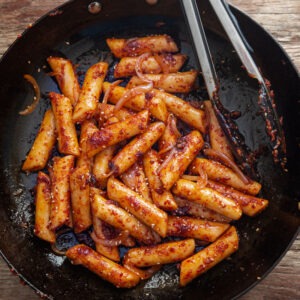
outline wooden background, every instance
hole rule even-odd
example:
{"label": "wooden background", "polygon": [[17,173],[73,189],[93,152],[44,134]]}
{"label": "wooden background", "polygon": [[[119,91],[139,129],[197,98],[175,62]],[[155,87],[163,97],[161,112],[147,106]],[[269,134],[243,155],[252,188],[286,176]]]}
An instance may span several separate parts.
{"label": "wooden background", "polygon": [[[246,12],[272,34],[279,42],[287,52],[292,59],[299,71],[300,69],[300,0],[230,0],[229,2]],[[240,299],[244,300],[259,299],[300,299],[300,238],[298,238],[276,268],[254,288]],[[0,55],[2,55],[7,48],[28,25],[47,12],[67,1],[59,0],[0,0]],[[21,300],[38,299],[38,297],[29,287],[21,285],[18,278],[9,271],[4,261],[0,257],[0,299],[10,300],[15,299]]]}

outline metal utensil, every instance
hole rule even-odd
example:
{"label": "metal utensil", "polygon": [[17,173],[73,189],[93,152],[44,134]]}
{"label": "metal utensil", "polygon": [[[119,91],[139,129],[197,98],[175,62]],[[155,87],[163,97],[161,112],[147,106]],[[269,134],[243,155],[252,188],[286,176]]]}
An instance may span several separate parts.
{"label": "metal utensil", "polygon": [[214,96],[218,89],[218,78],[215,70],[206,36],[197,4],[195,0],[182,0],[181,2],[185,15],[187,23],[188,21],[190,31],[192,36],[195,49],[202,71],[205,82],[210,99],[214,102]]}
{"label": "metal utensil", "polygon": [[254,175],[253,168],[253,160],[249,150],[245,144],[243,136],[239,132],[235,123],[230,118],[226,117],[227,113],[220,100],[218,95],[219,83],[218,77],[214,67],[214,65],[204,29],[201,19],[196,0],[181,0],[182,8],[192,36],[194,46],[202,72],[209,96],[216,114],[222,127],[230,142],[232,152],[242,168],[249,175]]}
{"label": "metal utensil", "polygon": [[[231,12],[227,2],[220,0],[209,0],[230,41],[235,49],[250,77],[257,79],[259,86],[259,98],[258,102],[266,122],[266,126],[267,132],[270,137],[274,161],[280,162],[285,170],[286,158],[285,153],[286,153],[284,136],[280,121],[275,108],[274,102],[270,94],[270,90],[247,48],[245,40],[238,26],[237,21]],[[218,96],[218,91],[219,83],[210,52],[205,33],[202,23],[196,0],[182,0],[181,2],[189,27],[193,40],[197,56],[200,64],[207,89],[210,98],[216,111],[218,117],[224,125],[231,120],[225,120],[220,113],[223,109]],[[228,124],[222,127],[230,140],[234,142],[233,146],[237,146],[235,140],[237,139],[243,140],[239,133],[229,128],[233,125]],[[244,153],[242,155],[238,149],[238,153],[234,153],[236,157],[239,161],[243,160],[250,155]],[[247,160],[251,160],[249,157]]]}

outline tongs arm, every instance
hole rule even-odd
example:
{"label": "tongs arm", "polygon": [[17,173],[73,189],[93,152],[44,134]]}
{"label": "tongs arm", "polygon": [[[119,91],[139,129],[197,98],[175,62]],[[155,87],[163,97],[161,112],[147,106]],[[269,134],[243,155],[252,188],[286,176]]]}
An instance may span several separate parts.
{"label": "tongs arm", "polygon": [[248,50],[249,46],[242,33],[239,28],[237,21],[233,14],[231,12],[229,5],[223,0],[209,0],[210,3],[219,20],[229,39],[231,43],[235,49],[243,64],[250,77],[256,78],[260,84],[264,82],[263,78],[258,68]]}
{"label": "tongs arm", "polygon": [[270,93],[270,86],[266,82],[260,71],[247,48],[247,43],[242,34],[239,28],[238,23],[235,17],[232,13],[229,6],[225,0],[209,0],[210,3],[220,22],[244,66],[250,77],[257,79],[259,84],[259,104],[266,122],[266,128],[271,140],[273,158],[275,162],[280,162],[282,166],[283,170],[287,171],[286,166],[287,159],[286,158],[286,149],[285,138],[281,123],[274,104],[274,100]]}
{"label": "tongs arm", "polygon": [[207,89],[209,97],[212,102],[219,85],[218,79],[210,51],[203,25],[201,19],[196,0],[181,0],[182,5],[186,20],[188,22],[194,45],[197,56],[202,72],[203,76]]}

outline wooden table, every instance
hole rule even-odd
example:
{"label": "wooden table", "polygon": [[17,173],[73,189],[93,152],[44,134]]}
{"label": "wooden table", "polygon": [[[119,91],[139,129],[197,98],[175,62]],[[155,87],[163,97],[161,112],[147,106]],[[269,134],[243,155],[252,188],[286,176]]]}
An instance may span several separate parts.
{"label": "wooden table", "polygon": [[[249,14],[254,19],[269,31],[279,42],[284,48],[290,56],[300,71],[300,0],[230,0],[230,2]],[[299,236],[277,267],[263,280],[253,289],[241,298],[242,300],[259,299],[300,299],[300,239]],[[27,26],[48,11],[65,2],[61,0],[0,0],[0,55],[2,55],[7,48]],[[11,274],[3,260],[0,257],[0,299],[10,300],[15,299],[21,300],[38,299],[38,297],[29,287],[21,285],[18,278]]]}

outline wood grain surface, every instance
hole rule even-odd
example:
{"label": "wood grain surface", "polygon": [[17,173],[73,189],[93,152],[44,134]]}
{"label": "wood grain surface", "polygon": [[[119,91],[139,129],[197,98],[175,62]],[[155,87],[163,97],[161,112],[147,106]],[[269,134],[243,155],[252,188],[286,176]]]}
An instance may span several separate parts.
{"label": "wood grain surface", "polygon": [[[299,71],[300,67],[300,0],[230,0],[229,2],[250,15],[255,20],[271,33],[283,47],[292,59]],[[245,295],[240,298],[244,300],[259,299],[300,299],[300,238],[298,237],[284,257],[274,270],[254,288]],[[0,55],[2,55],[9,46],[26,27],[45,13],[66,1],[60,0],[0,0]],[[28,287],[20,284],[19,279],[10,272],[5,262],[0,257],[0,299],[10,300],[15,299],[21,300],[36,299],[40,298]]]}

